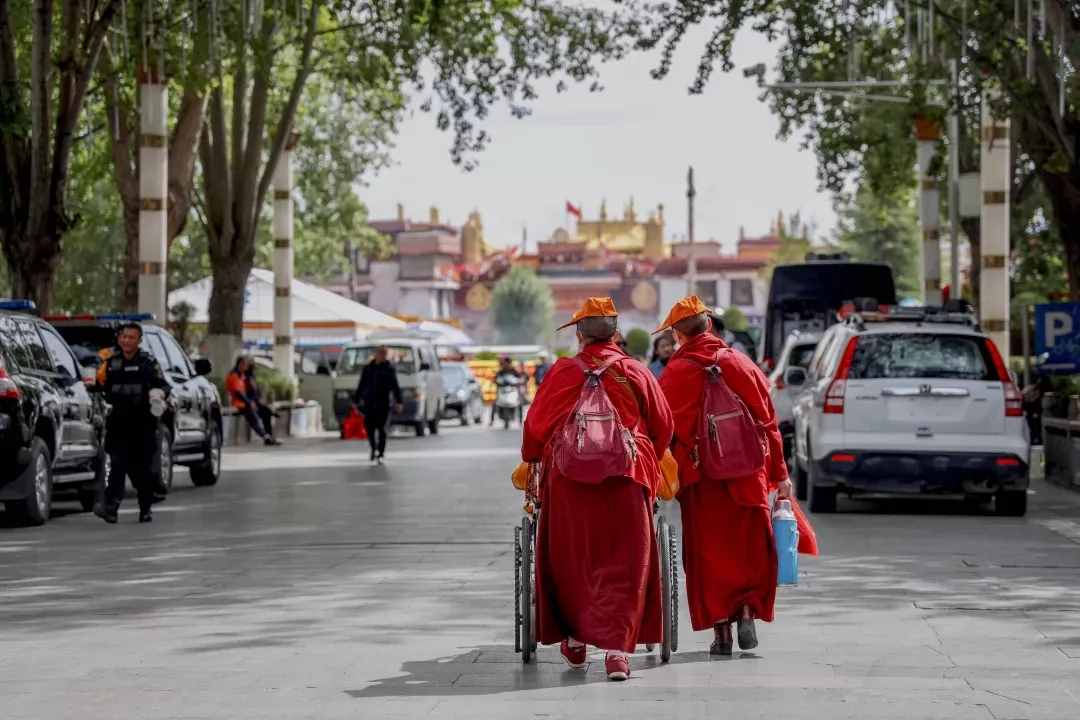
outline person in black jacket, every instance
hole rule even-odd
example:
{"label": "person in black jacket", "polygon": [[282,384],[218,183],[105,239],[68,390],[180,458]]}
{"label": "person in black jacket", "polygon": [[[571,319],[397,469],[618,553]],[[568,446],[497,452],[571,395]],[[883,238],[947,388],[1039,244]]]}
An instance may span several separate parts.
{"label": "person in black jacket", "polygon": [[158,363],[153,356],[140,348],[142,329],[137,323],[126,323],[119,328],[117,348],[105,357],[98,371],[97,379],[111,408],[107,421],[106,448],[111,464],[105,492],[105,503],[98,514],[108,523],[117,523],[118,510],[125,493],[126,476],[130,476],[138,496],[139,522],[150,522],[155,485],[152,464],[158,448],[157,435],[160,415],[164,410],[169,388]]}
{"label": "person in black jacket", "polygon": [[355,403],[363,414],[371,450],[371,461],[381,464],[384,456],[387,437],[387,425],[391,408],[391,397],[395,407],[400,408],[402,404],[402,395],[394,367],[388,360],[388,350],[384,347],[378,347],[371,362],[364,367],[355,395]]}

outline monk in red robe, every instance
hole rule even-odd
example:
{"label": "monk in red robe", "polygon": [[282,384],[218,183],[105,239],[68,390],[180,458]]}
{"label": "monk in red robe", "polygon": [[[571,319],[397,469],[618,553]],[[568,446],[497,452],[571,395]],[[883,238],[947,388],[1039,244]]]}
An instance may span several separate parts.
{"label": "monk in red robe", "polygon": [[633,434],[635,451],[628,475],[609,477],[593,485],[563,475],[554,461],[562,430],[582,393],[587,374],[573,358],[562,358],[551,367],[535,397],[524,426],[522,457],[528,463],[542,462],[543,474],[540,485],[541,509],[536,542],[537,638],[543,644],[560,643],[563,660],[574,669],[586,666],[586,644],[606,650],[605,667],[611,680],[625,680],[630,674],[628,655],[640,643],[661,643],[662,611],[658,551],[654,540],[653,505],[659,480],[658,459],[671,442],[672,416],[654,378],[644,366],[630,358],[616,345],[617,312],[611,298],[589,298],[566,326],[576,325],[580,349],[577,359],[593,370],[613,361],[600,380],[623,426]]}
{"label": "monk in red robe", "polygon": [[[733,644],[731,622],[737,622],[739,646],[746,651],[758,646],[754,618],[772,622],[777,581],[777,563],[768,495],[775,490],[782,499],[792,497],[780,434],[765,375],[742,353],[731,351],[723,340],[709,332],[711,324],[707,309],[697,296],[678,301],[658,331],[673,327],[678,346],[659,382],[676,419],[673,452],[679,467],[679,499],[683,529],[683,558],[692,625],[695,632],[712,627],[716,636],[709,653],[730,656]],[[704,367],[718,363],[725,383],[741,399],[761,430],[767,449],[765,464],[757,473],[724,481],[701,477],[697,464],[697,437],[706,377]]]}

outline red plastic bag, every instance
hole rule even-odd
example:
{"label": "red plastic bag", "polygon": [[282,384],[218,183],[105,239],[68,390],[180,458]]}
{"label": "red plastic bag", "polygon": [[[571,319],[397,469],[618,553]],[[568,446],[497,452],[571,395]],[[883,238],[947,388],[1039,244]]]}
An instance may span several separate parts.
{"label": "red plastic bag", "polygon": [[815,532],[808,519],[795,498],[792,498],[792,503],[797,522],[799,537],[798,553],[803,554],[812,555],[814,556],[819,555],[819,548]]}
{"label": "red plastic bag", "polygon": [[366,440],[368,436],[364,422],[364,417],[355,407],[350,410],[348,415],[342,420],[341,425],[342,430],[341,434],[343,439],[348,440]]}

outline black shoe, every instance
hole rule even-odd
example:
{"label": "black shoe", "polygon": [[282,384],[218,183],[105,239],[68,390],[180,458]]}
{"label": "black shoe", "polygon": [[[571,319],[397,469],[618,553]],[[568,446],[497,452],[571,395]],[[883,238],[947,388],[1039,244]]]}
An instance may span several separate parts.
{"label": "black shoe", "polygon": [[114,508],[106,508],[100,516],[106,523],[115,524],[118,522],[118,509]]}
{"label": "black shoe", "polygon": [[371,462],[375,462],[380,456],[377,454],[375,450],[372,450],[370,454],[370,460]]}
{"label": "black shoe", "polygon": [[139,523],[147,523],[152,522],[153,518],[151,510],[149,508],[140,511],[138,519]]}
{"label": "black shoe", "polygon": [[750,650],[758,647],[758,642],[754,620],[748,609],[745,607],[743,613],[737,621],[738,629],[738,641],[740,649],[745,650]]}
{"label": "black shoe", "polygon": [[276,446],[281,445],[280,441],[277,441],[275,438],[267,436],[269,437],[264,438],[264,444],[267,446]]}
{"label": "black shoe", "polygon": [[727,621],[714,626],[714,631],[715,637],[709,651],[710,655],[729,656],[733,654],[733,642],[731,626]]}

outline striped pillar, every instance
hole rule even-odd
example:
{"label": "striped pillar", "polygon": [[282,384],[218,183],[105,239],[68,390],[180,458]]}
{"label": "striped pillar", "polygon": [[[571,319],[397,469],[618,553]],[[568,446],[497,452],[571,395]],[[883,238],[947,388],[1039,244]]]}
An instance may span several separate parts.
{"label": "striped pillar", "polygon": [[274,344],[273,355],[275,368],[288,378],[294,378],[293,351],[294,345],[291,294],[291,285],[293,277],[293,204],[292,195],[293,185],[291,157],[300,136],[294,131],[290,136],[276,166],[273,181],[274,204],[273,217],[273,237],[274,241],[273,264],[275,293],[273,322]]}
{"label": "striped pillar", "polygon": [[979,304],[981,327],[991,336],[1007,363],[1009,353],[1009,281],[1008,268],[1010,221],[1009,209],[1011,170],[1009,122],[1007,118],[994,118],[991,108],[992,92],[984,95],[982,108],[980,165],[981,169],[980,260],[981,267]]}
{"label": "striped pillar", "polygon": [[940,127],[933,121],[923,118],[917,118],[916,125],[919,193],[919,218],[922,235],[922,253],[921,274],[924,305],[942,305],[940,228],[940,192],[936,178],[930,174],[930,168],[938,149],[940,138]]}
{"label": "striped pillar", "polygon": [[166,286],[168,183],[167,185],[168,156],[167,124],[168,98],[166,82],[157,69],[142,68],[139,75],[140,87],[139,191],[140,195],[138,306],[140,312],[151,313],[161,322],[167,322]]}

